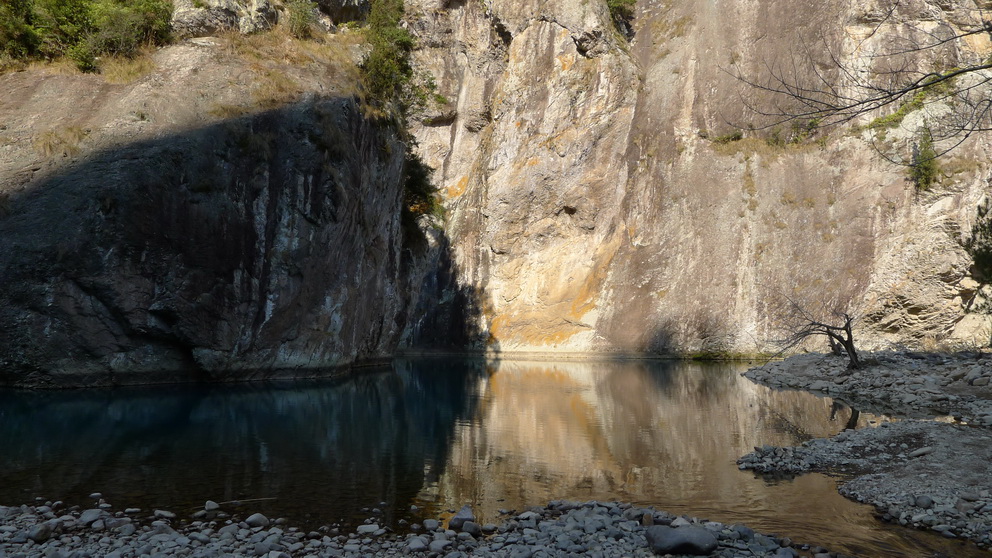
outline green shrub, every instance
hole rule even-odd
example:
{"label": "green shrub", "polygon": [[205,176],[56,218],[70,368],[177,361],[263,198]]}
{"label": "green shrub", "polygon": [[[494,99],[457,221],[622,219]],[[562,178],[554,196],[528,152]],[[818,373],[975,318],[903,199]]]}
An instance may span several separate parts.
{"label": "green shrub", "polygon": [[15,58],[23,58],[31,55],[36,52],[39,42],[38,34],[29,23],[30,7],[26,0],[4,0],[0,5],[0,54]]}
{"label": "green shrub", "polygon": [[286,4],[288,19],[289,33],[298,39],[307,39],[311,38],[314,25],[317,23],[317,12],[318,8],[317,4],[309,0],[292,0]]}
{"label": "green shrub", "polygon": [[430,180],[434,170],[425,163],[412,149],[409,143],[405,154],[404,175],[404,197],[400,215],[404,247],[416,251],[427,247],[425,234],[421,231],[418,218],[424,215],[434,217],[434,226],[439,226],[443,220],[444,214],[436,189]]}
{"label": "green shrub", "polygon": [[793,121],[791,125],[791,133],[789,143],[800,144],[815,136],[819,128],[821,121],[818,117],[804,121],[800,120]]}
{"label": "green shrub", "polygon": [[432,215],[439,218],[442,216],[442,209],[437,197],[437,190],[431,182],[433,169],[429,166],[412,150],[408,150],[405,156],[404,175],[404,209],[416,215]]}
{"label": "green shrub", "polygon": [[151,44],[158,45],[166,43],[169,39],[172,5],[169,0],[0,0],[0,54],[21,59],[40,58],[53,59],[65,56],[71,58],[82,71],[96,71],[96,58],[103,55],[133,56],[142,46]]}
{"label": "green shrub", "polygon": [[935,150],[932,135],[928,129],[924,129],[918,142],[914,147],[912,160],[909,170],[909,174],[918,191],[928,191],[940,177],[940,169],[937,160],[938,155]]}
{"label": "green shrub", "polygon": [[50,59],[66,55],[71,47],[84,39],[86,34],[92,27],[90,16],[90,8],[91,0],[29,0],[33,3],[32,12],[32,22],[39,34],[41,41],[40,52],[42,56]]}
{"label": "green shrub", "polygon": [[636,0],[607,0],[607,6],[614,24],[619,31],[625,35],[630,35],[630,30],[631,22],[634,17],[634,8],[636,4]]}
{"label": "green shrub", "polygon": [[771,129],[764,141],[770,146],[775,147],[784,147],[787,143],[782,136],[782,132],[780,128],[776,127]]}
{"label": "green shrub", "polygon": [[383,103],[398,102],[401,112],[405,112],[415,104],[409,94],[415,76],[410,61],[410,54],[415,45],[414,37],[405,29],[399,26],[404,12],[403,0],[372,0],[366,33],[371,49],[362,65],[362,79],[367,94],[375,102]]}
{"label": "green shrub", "polygon": [[98,69],[96,55],[92,47],[89,42],[84,40],[79,43],[69,47],[66,55],[76,66],[81,72],[96,72]]}
{"label": "green shrub", "polygon": [[369,101],[382,107],[393,104],[403,118],[434,104],[443,104],[447,100],[437,93],[433,77],[427,72],[418,72],[413,69],[410,56],[416,44],[413,35],[400,25],[404,12],[403,0],[373,0],[367,21],[366,36],[371,49],[361,67],[363,85]]}
{"label": "green shrub", "polygon": [[166,0],[135,0],[131,1],[111,0],[95,0],[91,5],[92,29],[87,39],[93,46],[93,50],[98,53],[129,57],[135,55],[143,45],[160,45],[168,42],[170,30],[171,3]]}
{"label": "green shrub", "polygon": [[[445,99],[435,93],[436,86],[430,73],[414,71],[410,57],[415,45],[414,37],[405,29],[400,26],[404,11],[403,0],[372,0],[367,23],[366,35],[371,49],[361,67],[363,85],[369,101],[385,108],[387,113],[394,107],[403,122],[412,111],[420,110],[432,103],[438,103]],[[404,171],[404,220],[412,224],[416,215],[430,214],[440,218],[442,210],[430,177],[433,171],[413,150],[414,141],[410,138],[407,142]]]}
{"label": "green shrub", "polygon": [[743,138],[743,134],[741,130],[736,130],[736,131],[726,134],[721,135],[713,138],[712,142],[719,144],[727,144],[732,142],[739,141]]}

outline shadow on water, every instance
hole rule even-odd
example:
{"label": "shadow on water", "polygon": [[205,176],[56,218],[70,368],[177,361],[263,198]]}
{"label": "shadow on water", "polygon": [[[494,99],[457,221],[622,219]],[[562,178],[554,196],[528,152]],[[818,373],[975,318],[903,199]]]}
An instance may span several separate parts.
{"label": "shadow on water", "polygon": [[80,392],[0,392],[0,468],[6,481],[0,484],[0,502],[22,503],[36,496],[82,503],[90,491],[100,491],[113,505],[163,508],[185,513],[201,508],[206,498],[220,502],[273,498],[249,503],[246,508],[315,525],[358,518],[362,507],[380,507],[389,523],[408,516],[409,504],[425,484],[443,475],[453,427],[473,414],[482,362],[457,364],[435,361],[361,374],[342,381],[227,386],[223,388],[184,386],[154,389],[87,390]]}

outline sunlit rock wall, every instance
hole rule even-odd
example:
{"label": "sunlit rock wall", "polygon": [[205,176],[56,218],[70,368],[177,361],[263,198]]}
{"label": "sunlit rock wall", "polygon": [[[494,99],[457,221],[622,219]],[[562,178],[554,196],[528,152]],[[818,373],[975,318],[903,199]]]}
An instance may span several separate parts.
{"label": "sunlit rock wall", "polygon": [[[778,309],[787,297],[818,311],[846,310],[861,317],[859,336],[865,346],[926,345],[948,341],[984,345],[988,340],[988,316],[963,318],[976,286],[962,245],[988,186],[987,141],[977,137],[956,150],[939,187],[917,194],[903,167],[887,161],[862,134],[839,128],[824,139],[796,145],[771,145],[765,140],[774,130],[722,145],[712,140],[748,124],[763,124],[746,108],[767,100],[732,75],[761,76],[772,67],[788,68],[802,47],[840,53],[847,62],[870,64],[872,50],[913,28],[967,29],[977,18],[972,2],[910,2],[872,36],[888,3],[866,6],[862,2],[639,1],[630,43],[614,30],[604,3],[565,0],[458,2],[408,1],[411,27],[420,39],[419,63],[430,70],[449,103],[425,116],[416,131],[423,156],[433,166],[449,212],[448,228],[461,281],[477,288],[488,347],[505,351],[720,351],[749,352],[769,350],[781,320]],[[937,53],[951,66],[988,55],[988,41],[984,37]],[[923,116],[918,114],[889,135],[894,142],[910,140]]]}

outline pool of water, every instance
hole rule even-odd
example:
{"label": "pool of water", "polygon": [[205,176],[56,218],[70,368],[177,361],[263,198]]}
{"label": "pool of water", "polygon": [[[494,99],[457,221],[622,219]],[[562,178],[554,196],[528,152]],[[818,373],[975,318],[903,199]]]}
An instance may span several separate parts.
{"label": "pool of water", "polygon": [[[378,509],[387,524],[438,516],[469,503],[483,521],[498,521],[500,509],[519,509],[557,499],[622,500],[725,522],[744,522],[757,529],[861,556],[933,556],[935,551],[960,557],[974,549],[924,533],[891,527],[873,519],[872,508],[847,501],[837,494],[834,478],[808,474],[792,480],[769,481],[736,468],[735,459],[760,444],[789,445],[837,433],[849,423],[853,411],[840,404],[802,392],[770,390],[739,376],[745,365],[659,361],[528,362],[446,358],[398,360],[389,368],[367,370],[337,381],[50,392],[0,391],[0,504],[20,504],[38,497],[82,504],[96,490],[117,507],[165,508],[184,515],[201,508],[205,500],[243,502],[243,508],[309,526],[341,522],[355,524]],[[887,419],[860,413],[858,427]]]}

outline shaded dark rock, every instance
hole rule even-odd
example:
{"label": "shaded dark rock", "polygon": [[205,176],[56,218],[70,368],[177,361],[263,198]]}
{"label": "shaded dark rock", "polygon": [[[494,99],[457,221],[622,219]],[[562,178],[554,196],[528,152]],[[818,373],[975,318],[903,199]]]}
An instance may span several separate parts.
{"label": "shaded dark rock", "polygon": [[687,526],[675,528],[664,526],[653,526],[645,529],[645,535],[650,549],[657,554],[681,554],[703,556],[710,554],[717,548],[717,538],[707,530],[701,527]]}
{"label": "shaded dark rock", "polygon": [[465,521],[461,528],[463,532],[471,535],[477,537],[482,534],[482,530],[481,526],[473,521]]}
{"label": "shaded dark rock", "polygon": [[237,380],[277,376],[327,375],[356,361],[391,356],[412,316],[410,310],[427,268],[406,246],[420,231],[401,228],[404,150],[395,131],[364,118],[348,99],[317,98],[269,112],[127,144],[84,158],[37,182],[10,203],[6,216],[0,219],[0,377],[0,383],[36,387],[59,387]]}
{"label": "shaded dark rock", "polygon": [[364,21],[370,10],[371,4],[368,0],[318,0],[317,3],[321,11],[329,16],[335,24],[356,21]]}
{"label": "shaded dark rock", "polygon": [[476,518],[475,517],[470,506],[464,505],[449,521],[449,528],[456,531],[461,530],[466,522],[474,522]]}
{"label": "shaded dark rock", "polygon": [[37,543],[41,543],[48,540],[51,536],[53,532],[52,526],[48,523],[42,523],[32,527],[27,534],[27,538],[28,538]]}
{"label": "shaded dark rock", "polygon": [[733,530],[737,532],[743,540],[748,541],[753,540],[755,534],[754,530],[744,525],[734,525]]}
{"label": "shaded dark rock", "polygon": [[267,527],[270,523],[269,519],[260,513],[255,513],[245,519],[245,523],[251,527]]}

